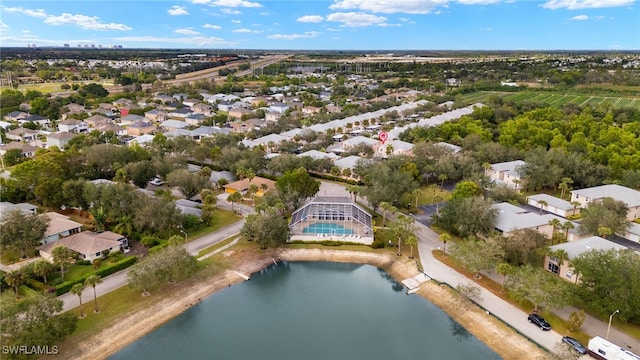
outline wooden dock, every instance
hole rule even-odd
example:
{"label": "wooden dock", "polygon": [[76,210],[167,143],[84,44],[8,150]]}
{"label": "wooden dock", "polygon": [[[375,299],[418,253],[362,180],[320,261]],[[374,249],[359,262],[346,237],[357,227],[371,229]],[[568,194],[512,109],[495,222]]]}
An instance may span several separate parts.
{"label": "wooden dock", "polygon": [[407,294],[411,294],[416,292],[423,283],[428,281],[432,279],[424,273],[421,273],[413,277],[401,281],[401,282],[407,289]]}

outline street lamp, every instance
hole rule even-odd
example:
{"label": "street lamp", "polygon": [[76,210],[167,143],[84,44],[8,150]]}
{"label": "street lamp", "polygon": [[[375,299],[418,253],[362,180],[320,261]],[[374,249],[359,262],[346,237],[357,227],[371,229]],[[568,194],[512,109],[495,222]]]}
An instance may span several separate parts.
{"label": "street lamp", "polygon": [[185,250],[187,250],[188,252],[187,245],[187,234],[186,232],[181,229],[183,228],[179,228],[179,231],[184,235],[185,239]]}
{"label": "street lamp", "polygon": [[615,314],[619,313],[619,310],[617,310],[611,314],[609,318],[609,322],[608,325],[606,338],[607,340],[609,339],[609,335],[611,326],[612,319]]}

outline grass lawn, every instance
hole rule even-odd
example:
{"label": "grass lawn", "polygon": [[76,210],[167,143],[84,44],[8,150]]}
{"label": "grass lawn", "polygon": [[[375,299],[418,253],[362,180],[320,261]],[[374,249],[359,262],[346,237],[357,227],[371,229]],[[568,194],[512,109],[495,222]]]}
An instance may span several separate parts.
{"label": "grass lawn", "polygon": [[427,186],[420,188],[421,194],[418,198],[418,206],[436,203],[436,197],[440,196],[441,200],[439,201],[446,201],[450,198],[451,194],[449,191],[443,190],[440,186],[435,184],[432,184]]}
{"label": "grass lawn", "polygon": [[199,252],[196,257],[197,258],[201,257],[214,251],[230,243],[241,236],[237,235],[231,237],[230,237],[214,245],[204,249]]}
{"label": "grass lawn", "polygon": [[188,235],[188,241],[192,241],[202,236],[219,229],[232,224],[242,219],[242,217],[233,213],[232,211],[220,209],[217,209],[214,214],[213,225],[203,228]]}

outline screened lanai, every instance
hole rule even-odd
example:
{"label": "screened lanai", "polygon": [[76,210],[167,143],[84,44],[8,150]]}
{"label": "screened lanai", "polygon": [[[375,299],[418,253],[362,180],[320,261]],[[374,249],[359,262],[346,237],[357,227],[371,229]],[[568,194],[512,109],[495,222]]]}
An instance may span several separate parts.
{"label": "screened lanai", "polygon": [[372,215],[346,197],[333,197],[321,196],[314,199],[293,213],[289,227],[291,240],[315,241],[330,240],[371,244],[373,240]]}

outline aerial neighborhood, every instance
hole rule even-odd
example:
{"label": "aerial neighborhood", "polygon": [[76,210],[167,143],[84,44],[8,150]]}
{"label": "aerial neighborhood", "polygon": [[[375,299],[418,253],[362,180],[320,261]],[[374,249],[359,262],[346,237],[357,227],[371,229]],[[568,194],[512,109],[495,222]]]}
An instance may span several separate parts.
{"label": "aerial neighborhood", "polygon": [[[520,336],[524,333],[537,351],[567,359],[608,348],[625,354],[640,353],[640,119],[639,66],[637,55],[501,54],[481,59],[467,54],[436,62],[413,54],[380,58],[371,54],[342,54],[354,68],[326,54],[266,53],[249,57],[234,55],[178,58],[196,71],[179,70],[176,53],[157,54],[128,67],[124,59],[76,59],[61,52],[56,60],[2,55],[3,72],[12,71],[12,81],[2,79],[0,135],[0,236],[3,301],[23,302],[54,309],[38,320],[47,326],[64,323],[29,346],[54,345],[70,358],[77,355],[71,342],[81,342],[87,327],[95,335],[124,315],[152,317],[163,298],[184,291],[189,307],[207,295],[245,279],[258,269],[292,259],[367,262],[370,256],[378,267],[391,266],[392,274],[411,293],[426,294],[446,283],[450,312],[492,314]],[[18,312],[2,320],[4,343],[20,346],[29,335],[29,326]],[[518,358],[514,349],[495,349],[505,358]],[[132,302],[126,311],[109,293]],[[523,314],[516,320],[500,313],[500,308]],[[56,91],[44,90],[32,82],[56,84]],[[605,86],[615,77],[618,91]],[[319,258],[300,258],[317,250]]]}

